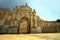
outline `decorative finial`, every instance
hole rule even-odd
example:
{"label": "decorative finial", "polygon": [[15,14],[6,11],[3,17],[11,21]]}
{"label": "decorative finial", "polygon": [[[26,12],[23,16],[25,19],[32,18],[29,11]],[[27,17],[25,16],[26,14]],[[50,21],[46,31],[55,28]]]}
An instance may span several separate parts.
{"label": "decorative finial", "polygon": [[26,5],[27,6],[28,6],[27,2]]}
{"label": "decorative finial", "polygon": [[18,8],[18,6],[15,7]]}
{"label": "decorative finial", "polygon": [[29,9],[32,10],[32,8]]}
{"label": "decorative finial", "polygon": [[33,11],[35,15],[36,13],[35,9],[34,8]]}
{"label": "decorative finial", "polygon": [[34,8],[33,10],[35,12],[36,12]]}
{"label": "decorative finial", "polygon": [[20,7],[21,9],[21,6]]}

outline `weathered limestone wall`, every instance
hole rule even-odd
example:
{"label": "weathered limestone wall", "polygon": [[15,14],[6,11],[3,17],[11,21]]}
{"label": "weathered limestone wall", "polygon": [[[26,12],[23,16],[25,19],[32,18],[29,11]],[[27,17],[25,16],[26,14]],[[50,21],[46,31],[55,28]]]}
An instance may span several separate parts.
{"label": "weathered limestone wall", "polygon": [[[0,10],[0,13],[2,13],[2,15],[0,16],[0,25],[2,26],[0,27],[0,33],[28,33],[29,31],[30,33],[42,33],[42,32],[60,32],[60,24],[57,25],[58,24],[50,23],[40,19],[39,16],[36,15],[36,11],[31,9],[27,4],[20,7],[20,8],[17,6],[14,8],[14,11],[12,13],[9,10],[3,11]],[[10,13],[11,13],[11,14]]]}

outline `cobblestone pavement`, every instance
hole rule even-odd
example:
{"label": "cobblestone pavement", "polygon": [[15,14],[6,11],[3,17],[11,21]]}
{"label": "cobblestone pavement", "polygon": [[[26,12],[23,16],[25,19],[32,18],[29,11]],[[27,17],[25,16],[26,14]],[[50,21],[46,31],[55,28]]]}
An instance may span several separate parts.
{"label": "cobblestone pavement", "polygon": [[42,33],[38,34],[4,34],[0,35],[0,40],[60,40],[60,33]]}

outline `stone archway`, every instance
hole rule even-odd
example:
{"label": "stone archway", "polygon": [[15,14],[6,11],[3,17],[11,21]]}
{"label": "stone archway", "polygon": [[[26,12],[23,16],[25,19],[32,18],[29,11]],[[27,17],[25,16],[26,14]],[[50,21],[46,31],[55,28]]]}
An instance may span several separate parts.
{"label": "stone archway", "polygon": [[26,17],[22,17],[20,20],[19,32],[20,33],[30,33],[30,22],[28,18]]}

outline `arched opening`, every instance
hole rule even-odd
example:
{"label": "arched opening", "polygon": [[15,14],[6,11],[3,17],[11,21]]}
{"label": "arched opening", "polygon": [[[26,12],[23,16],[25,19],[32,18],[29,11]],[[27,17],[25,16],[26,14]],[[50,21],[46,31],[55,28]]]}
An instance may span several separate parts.
{"label": "arched opening", "polygon": [[29,18],[25,17],[22,17],[20,20],[19,32],[20,33],[24,33],[22,34],[29,33],[30,33],[30,23]]}

